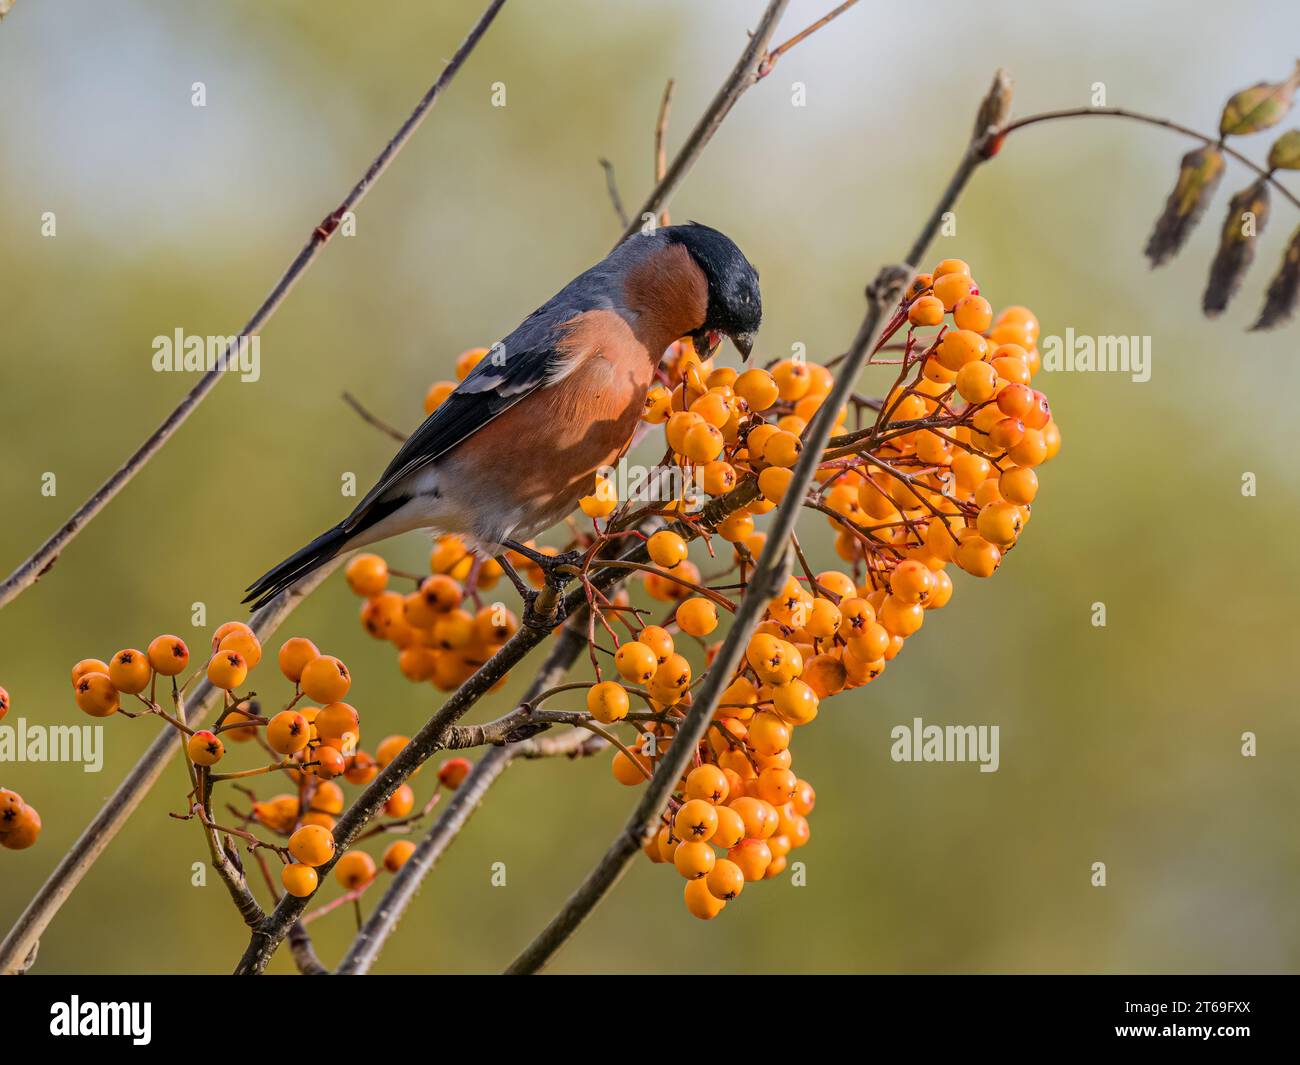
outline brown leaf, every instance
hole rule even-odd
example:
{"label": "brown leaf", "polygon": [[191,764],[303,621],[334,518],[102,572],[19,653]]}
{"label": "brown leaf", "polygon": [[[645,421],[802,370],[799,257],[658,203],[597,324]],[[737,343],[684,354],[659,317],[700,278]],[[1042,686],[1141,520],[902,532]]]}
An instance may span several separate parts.
{"label": "brown leaf", "polygon": [[1211,266],[1209,277],[1202,304],[1204,313],[1209,317],[1214,318],[1223,311],[1237,290],[1246,271],[1254,258],[1258,235],[1266,224],[1269,211],[1269,186],[1266,179],[1261,178],[1232,197],[1222,230],[1219,247]]}
{"label": "brown leaf", "polygon": [[1217,148],[1208,145],[1185,154],[1181,161],[1178,180],[1171,193],[1148,241],[1145,252],[1153,268],[1161,265],[1178,252],[1203,212],[1224,172],[1224,160]]}
{"label": "brown leaf", "polygon": [[1275,141],[1270,150],[1268,158],[1268,166],[1270,170],[1283,169],[1300,169],[1300,130],[1292,130],[1283,134]]}
{"label": "brown leaf", "polygon": [[1287,80],[1276,83],[1261,82],[1237,93],[1228,100],[1221,117],[1220,128],[1221,136],[1250,134],[1276,124],[1291,108],[1295,92],[1300,85],[1300,61]]}
{"label": "brown leaf", "polygon": [[1300,289],[1300,228],[1293,235],[1284,255],[1281,266],[1271,282],[1267,291],[1264,305],[1252,330],[1268,330],[1288,321],[1294,314]]}

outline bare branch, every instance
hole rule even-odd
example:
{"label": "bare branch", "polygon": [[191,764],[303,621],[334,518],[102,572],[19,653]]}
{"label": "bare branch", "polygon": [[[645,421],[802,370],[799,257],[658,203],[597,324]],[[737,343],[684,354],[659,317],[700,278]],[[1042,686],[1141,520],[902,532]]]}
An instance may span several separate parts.
{"label": "bare branch", "polygon": [[606,158],[602,157],[598,160],[605,173],[607,189],[613,208],[620,222],[626,229],[630,224],[630,220],[622,200],[618,187],[613,163]]}

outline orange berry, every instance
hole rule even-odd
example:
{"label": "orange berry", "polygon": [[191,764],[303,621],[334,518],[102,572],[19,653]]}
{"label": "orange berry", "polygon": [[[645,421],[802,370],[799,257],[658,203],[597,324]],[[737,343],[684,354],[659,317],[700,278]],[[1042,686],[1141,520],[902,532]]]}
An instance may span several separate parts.
{"label": "orange berry", "polygon": [[908,310],[908,319],[913,326],[924,327],[936,326],[942,323],[945,313],[945,309],[942,301],[932,295],[923,295],[916,299],[910,306]]}
{"label": "orange berry", "polygon": [[615,666],[620,675],[630,683],[645,684],[652,679],[659,666],[659,659],[653,650],[644,643],[637,641],[629,641],[621,645],[615,655]]}
{"label": "orange berry", "polygon": [[320,655],[307,663],[302,672],[300,683],[303,691],[314,701],[324,704],[339,701],[345,697],[351,684],[351,677],[345,665],[338,658],[328,655]]}
{"label": "orange berry", "polygon": [[717,916],[726,906],[726,902],[713,894],[709,889],[705,879],[688,880],[684,889],[684,899],[687,910],[694,916],[703,920],[710,920]]}
{"label": "orange berry", "polygon": [[684,691],[690,684],[692,677],[692,671],[689,661],[683,656],[674,652],[661,663],[652,679],[651,684],[659,688],[679,692]]}
{"label": "orange berry", "polygon": [[483,359],[489,355],[491,349],[484,347],[473,347],[464,351],[456,358],[455,371],[458,380],[464,380],[469,374]]}
{"label": "orange berry", "polygon": [[293,863],[283,867],[281,871],[281,881],[286,892],[294,897],[303,898],[309,897],[315,890],[318,884],[318,875],[315,869],[309,865],[300,863]]}
{"label": "orange berry", "polygon": [[1015,464],[1022,467],[1035,467],[1048,460],[1047,428],[1041,431],[1027,428],[1021,440],[1008,449],[1008,455]]}
{"label": "orange berry", "polygon": [[783,684],[777,685],[772,688],[773,705],[776,712],[785,723],[797,726],[809,723],[817,716],[819,705],[819,697],[813,688],[803,680],[794,679]]}
{"label": "orange berry", "polygon": [[959,373],[964,366],[982,360],[987,354],[988,346],[983,336],[971,330],[957,329],[945,333],[940,343],[937,356],[941,364],[949,370]]}
{"label": "orange berry", "polygon": [[694,463],[706,463],[717,459],[724,449],[725,441],[721,431],[702,419],[690,427],[683,436],[680,452]]}
{"label": "orange berry", "polygon": [[276,714],[268,723],[266,729],[266,741],[273,750],[281,754],[294,754],[306,747],[311,737],[311,726],[302,713],[292,710],[285,710]]}
{"label": "orange berry", "polygon": [[802,449],[802,443],[799,436],[792,432],[780,430],[765,442],[761,459],[773,466],[789,468],[795,466]]}
{"label": "orange berry", "polygon": [[262,651],[260,641],[252,632],[232,632],[221,639],[218,651],[235,651],[243,656],[250,670],[256,668],[261,659]]}
{"label": "orange berry", "polygon": [[343,774],[347,767],[347,760],[343,754],[334,747],[323,745],[315,748],[309,754],[309,760],[314,761],[315,765],[311,766],[309,771],[314,775],[324,780],[328,780]]}
{"label": "orange berry", "polygon": [[614,777],[619,783],[629,786],[639,785],[645,782],[647,778],[642,769],[649,769],[649,761],[638,753],[635,757],[635,761],[620,750],[615,753],[610,766]]}
{"label": "orange berry", "polygon": [[750,796],[744,796],[731,801],[730,807],[741,815],[745,825],[746,837],[756,839],[767,839],[775,832],[778,815],[773,805],[764,800]]}
{"label": "orange berry", "polygon": [[688,800],[702,800],[708,803],[717,804],[725,801],[729,792],[729,786],[725,775],[717,766],[705,763],[693,768],[686,777],[685,792]]}
{"label": "orange berry", "polygon": [[673,821],[673,830],[675,835],[682,840],[706,843],[711,839],[718,826],[718,817],[713,804],[701,798],[687,800],[680,808]]}
{"label": "orange berry", "polygon": [[992,544],[1004,548],[1014,543],[1023,527],[1023,517],[1018,506],[1009,502],[992,502],[981,509],[976,526],[980,536]]}
{"label": "orange berry", "polygon": [[424,411],[426,415],[431,414],[455,391],[456,383],[449,381],[435,381],[429,388],[424,399]]}
{"label": "orange berry", "polygon": [[706,842],[683,840],[675,849],[672,860],[681,875],[689,880],[698,880],[707,876],[712,870],[716,862],[716,855],[712,847]]}
{"label": "orange berry", "polygon": [[687,558],[688,548],[684,539],[676,533],[669,530],[659,530],[651,536],[647,544],[647,550],[650,558],[657,565],[667,569],[673,569]]}
{"label": "orange berry", "polygon": [[373,858],[364,851],[357,850],[345,853],[334,866],[334,874],[336,879],[345,890],[354,891],[366,886],[374,880],[377,870]]}
{"label": "orange berry", "polygon": [[671,634],[661,626],[650,625],[644,627],[638,635],[637,642],[648,646],[655,655],[658,663],[664,663],[674,650],[674,643]]}
{"label": "orange berry", "polygon": [[694,637],[704,637],[713,632],[718,626],[718,615],[716,606],[709,600],[699,597],[693,597],[679,604],[675,612],[675,621],[682,631]]}
{"label": "orange berry", "polygon": [[355,708],[345,702],[335,702],[322,707],[313,720],[319,738],[324,741],[351,739],[354,744],[359,737],[359,716]]}
{"label": "orange berry", "polygon": [[891,635],[905,637],[917,632],[924,624],[924,607],[920,602],[906,603],[890,594],[885,599],[880,611],[879,622]]}
{"label": "orange berry", "polygon": [[702,467],[702,485],[705,492],[711,496],[720,496],[730,491],[736,486],[737,480],[736,470],[727,462],[720,460],[715,460]]}
{"label": "orange berry", "polygon": [[597,721],[606,724],[611,724],[624,718],[630,709],[630,701],[626,690],[615,681],[606,681],[597,684],[588,689],[586,700],[588,710]]}
{"label": "orange berry", "polygon": [[970,267],[965,261],[958,258],[945,258],[935,267],[932,273],[932,281],[949,274],[958,274],[969,278],[971,274]]}
{"label": "orange berry", "polygon": [[402,783],[394,792],[385,803],[384,809],[389,816],[396,818],[403,818],[410,814],[414,808],[415,801],[413,789],[406,783]]}
{"label": "orange berry", "polygon": [[762,770],[758,777],[758,798],[776,807],[782,806],[793,798],[797,784],[797,776],[787,768],[772,766]]}
{"label": "orange berry", "polygon": [[229,690],[233,690],[243,684],[248,674],[248,665],[242,654],[235,651],[219,651],[208,661],[207,676],[213,687]]}
{"label": "orange berry", "polygon": [[772,377],[777,387],[780,399],[790,402],[797,401],[807,394],[812,384],[812,376],[806,362],[788,359],[780,362],[772,369]]}
{"label": "orange berry", "polygon": [[957,302],[953,310],[955,324],[962,329],[968,329],[982,333],[989,328],[992,321],[992,310],[988,301],[981,295],[968,295]]}
{"label": "orange berry", "polygon": [[922,563],[912,560],[905,560],[897,565],[890,577],[890,590],[893,597],[904,603],[926,603],[934,587],[934,579],[932,571]]}
{"label": "orange berry", "polygon": [[742,815],[729,806],[718,806],[715,811],[718,823],[710,841],[713,846],[730,849],[745,838],[745,824]]}
{"label": "orange berry", "polygon": [[344,806],[344,795],[342,789],[332,781],[321,781],[317,787],[311,799],[311,805],[314,810],[327,814],[336,815],[342,813]]}
{"label": "orange berry", "polygon": [[959,302],[970,294],[974,286],[972,280],[968,274],[962,273],[950,273],[936,278],[932,286],[933,295],[941,302],[946,312],[952,312]]}
{"label": "orange berry", "polygon": [[224,745],[218,736],[209,730],[199,730],[190,736],[187,743],[187,752],[192,762],[197,765],[204,766],[211,766],[220,761],[225,752]]}
{"label": "orange berry", "polygon": [[793,471],[783,466],[773,465],[762,470],[759,475],[758,482],[759,488],[763,498],[775,504],[781,503],[784,499],[793,477]]}
{"label": "orange berry", "polygon": [[769,409],[780,397],[780,390],[772,375],[764,369],[756,368],[745,371],[739,376],[732,385],[734,392],[746,401],[750,410],[757,413]]}
{"label": "orange berry", "polygon": [[257,726],[251,724],[244,727],[232,727],[251,720],[250,716],[240,711],[236,710],[230,712],[226,717],[223,729],[223,735],[232,742],[247,742],[255,739],[258,734]]}
{"label": "orange berry", "polygon": [[213,634],[212,647],[214,651],[220,646],[222,640],[231,634],[240,633],[251,636],[256,636],[253,631],[247,624],[237,621],[228,621],[219,626]]}
{"label": "orange berry", "polygon": [[143,652],[133,649],[126,649],[116,653],[109,664],[108,675],[114,687],[120,692],[126,694],[138,694],[148,687],[152,672],[148,657]]}
{"label": "orange berry", "polygon": [[288,843],[288,850],[297,861],[307,866],[316,867],[323,865],[333,857],[336,848],[336,844],[332,833],[319,825],[306,825],[295,831],[291,836]]}
{"label": "orange berry", "polygon": [[357,785],[364,785],[369,783],[378,775],[378,767],[373,756],[366,752],[358,750],[348,759],[344,775],[348,782]]}
{"label": "orange berry", "polygon": [[388,563],[381,556],[374,554],[360,554],[350,560],[345,570],[346,579],[353,592],[362,597],[370,598],[379,594],[386,589],[389,577]]}
{"label": "orange berry", "polygon": [[707,877],[706,882],[709,893],[717,899],[725,902],[733,899],[741,893],[745,880],[744,874],[738,865],[728,859],[716,860],[714,867]]}
{"label": "orange berry", "polygon": [[402,735],[391,735],[382,739],[375,751],[375,759],[381,769],[391,763],[410,741],[409,737]]}
{"label": "orange berry", "polygon": [[472,770],[472,764],[467,759],[458,757],[445,760],[438,769],[438,777],[440,784],[450,790],[457,790]]}
{"label": "orange berry", "polygon": [[772,854],[769,846],[764,839],[746,838],[728,851],[727,858],[740,869],[746,881],[762,880],[772,860]]}
{"label": "orange berry", "polygon": [[958,547],[955,557],[956,564],[965,571],[977,577],[989,577],[996,570],[1001,560],[1001,552],[998,547],[978,536],[967,536]]}
{"label": "orange berry", "polygon": [[173,635],[160,635],[150,642],[147,651],[149,664],[156,673],[165,676],[175,676],[185,669],[189,661],[189,650],[184,641]]}
{"label": "orange berry", "polygon": [[382,858],[385,869],[392,873],[396,873],[409,859],[415,850],[415,844],[409,840],[396,840],[385,851]]}
{"label": "orange berry", "polygon": [[839,658],[831,654],[822,654],[811,657],[806,665],[802,679],[819,699],[828,697],[843,690],[847,679],[845,667]]}
{"label": "orange berry", "polygon": [[972,361],[963,365],[957,373],[955,383],[958,392],[968,403],[980,404],[992,399],[997,389],[998,375],[996,369],[992,364],[981,361]]}
{"label": "orange berry", "polygon": [[85,674],[95,672],[107,675],[109,671],[108,663],[95,659],[83,659],[76,663],[71,669],[71,680],[74,687]]}

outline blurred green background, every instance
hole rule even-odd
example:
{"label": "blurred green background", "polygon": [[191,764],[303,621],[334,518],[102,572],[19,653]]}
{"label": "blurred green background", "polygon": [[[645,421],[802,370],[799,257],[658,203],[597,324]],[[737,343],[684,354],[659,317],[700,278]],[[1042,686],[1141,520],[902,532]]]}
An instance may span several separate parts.
{"label": "blurred green background", "polygon": [[[1018,133],[960,200],[957,231],[932,251],[966,258],[993,304],[1029,303],[1049,333],[1151,335],[1155,369],[1145,385],[1121,375],[1043,375],[1066,445],[1046,471],[1032,527],[994,581],[958,577],[956,595],[876,685],[830,702],[797,742],[795,767],[819,789],[804,886],[755,884],[714,923],[686,915],[676,873],[640,861],[554,964],[558,972],[1294,971],[1300,954],[1297,908],[1296,551],[1296,331],[1245,333],[1297,217],[1277,196],[1258,264],[1228,315],[1207,323],[1198,302],[1228,194],[1249,181],[1236,164],[1183,256],[1152,274],[1140,252],[1188,142],[1162,131],[1093,118]],[[618,232],[597,157],[612,159],[630,209],[649,188],[652,124],[666,77],[678,78],[669,146],[676,147],[717,87],[763,4],[511,2],[424,128],[362,206],[356,237],[335,240],[264,332],[260,382],[226,381],[36,587],[0,614],[0,680],[30,723],[81,722],[66,681],[70,663],[174,631],[201,647],[210,631],[190,626],[191,603],[206,602],[210,624],[241,616],[240,588],[350,508],[337,489],[345,470],[369,485],[393,447],[339,402],[347,388],[392,422],[415,426],[424,390],[467,346],[490,343],[606,250]],[[162,333],[235,333],[319,219],[334,206],[437,73],[481,8],[478,2],[20,3],[0,27],[0,240],[7,253],[1,296],[0,570],[8,571],[67,516],[172,407],[193,379],[151,371],[151,338]],[[906,249],[953,167],[994,68],[1015,74],[1017,113],[1088,104],[1099,81],[1110,104],[1149,110],[1211,131],[1230,92],[1291,71],[1300,10],[1262,2],[1187,7],[1051,3],[862,4],[799,47],[741,101],[672,205],[675,220],[705,220],[732,235],[761,269],[767,315],[758,355],[767,360],[803,341],[813,359],[841,352],[861,319],[863,283]],[[381,972],[498,971],[542,925],[603,850],[634,800],[599,759],[522,764],[510,770],[423,889],[378,965]],[[169,819],[185,789],[175,763],[44,936],[37,971],[229,971],[247,938],[219,882],[190,887],[190,863],[205,857],[199,832]],[[152,724],[110,719],[103,773],[68,766],[0,765],[0,779],[38,806],[46,827],[35,849],[0,853],[0,927],[5,929],[150,739]],[[440,697],[398,675],[391,650],[361,633],[355,600],[337,576],[299,610],[281,636],[303,633],[349,662],[368,741],[418,728]],[[889,729],[911,720],[1001,725],[1001,769],[891,763]],[[338,961],[352,918],[341,910],[312,926],[323,959]],[[795,0],[778,40],[820,15],[831,0]],[[413,534],[387,552],[394,564],[423,565],[428,543]],[[1272,137],[1263,133],[1237,146],[1262,160]],[[44,211],[57,212],[57,239],[39,234]],[[506,862],[507,887],[488,886],[493,862]],[[1259,757],[1240,755],[1245,730],[1258,734]],[[1089,885],[1094,861],[1107,863],[1108,887]],[[1258,474],[1258,497],[1241,497],[1244,471]],[[190,106],[192,82],[206,83],[207,107]],[[490,107],[492,83],[505,82],[507,107]],[[39,494],[44,472],[58,474],[56,498]],[[791,106],[792,82],[806,84],[807,107]],[[1089,624],[1096,601],[1109,610],[1105,629]],[[510,706],[500,692],[478,718]]]}

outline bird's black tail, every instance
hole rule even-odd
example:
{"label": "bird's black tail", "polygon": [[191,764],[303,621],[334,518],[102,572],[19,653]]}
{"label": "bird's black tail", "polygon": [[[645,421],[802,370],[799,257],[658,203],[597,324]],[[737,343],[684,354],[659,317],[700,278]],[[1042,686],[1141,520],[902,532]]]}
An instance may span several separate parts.
{"label": "bird's black tail", "polygon": [[243,603],[251,603],[250,610],[259,609],[291,585],[338,555],[353,533],[349,535],[340,524],[327,531],[262,576],[248,588]]}

